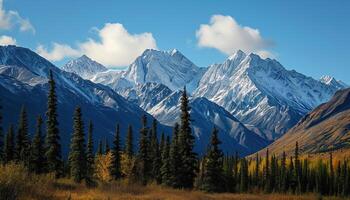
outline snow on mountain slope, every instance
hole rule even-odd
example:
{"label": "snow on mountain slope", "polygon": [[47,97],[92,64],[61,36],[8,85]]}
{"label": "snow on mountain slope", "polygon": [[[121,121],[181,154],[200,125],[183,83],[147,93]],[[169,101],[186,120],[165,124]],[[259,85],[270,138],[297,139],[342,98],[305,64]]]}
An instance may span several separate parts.
{"label": "snow on mountain slope", "polygon": [[101,64],[97,62],[92,60],[88,57],[85,55],[82,56],[74,60],[72,60],[65,64],[62,68],[62,70],[69,72],[74,73],[80,76],[85,79],[89,79],[98,73],[103,72],[109,70]]}
{"label": "snow on mountain slope", "polygon": [[[106,138],[112,140],[113,135],[116,123],[120,123],[121,127],[121,133],[125,135],[128,124],[132,124],[136,131],[140,126],[140,120],[142,115],[146,114],[150,122],[154,118],[144,111],[138,106],[129,102],[114,91],[109,87],[86,80],[73,73],[65,72],[56,67],[48,61],[28,49],[14,46],[0,46],[0,97],[4,115],[4,127],[6,127],[11,123],[16,123],[21,106],[25,105],[28,111],[31,133],[34,129],[34,122],[36,115],[45,115],[48,87],[47,78],[50,70],[52,71],[56,84],[56,91],[58,99],[58,112],[61,137],[64,152],[67,153],[72,127],[72,115],[76,106],[82,106],[84,121],[92,120],[95,128],[94,136],[96,142],[100,139]],[[169,128],[159,125],[160,129],[170,132]],[[135,140],[139,135],[135,134]]]}
{"label": "snow on mountain slope", "polygon": [[[216,126],[220,131],[219,136],[222,142],[223,140],[222,149],[226,152],[232,153],[237,151],[244,155],[254,152],[266,146],[268,142],[253,132],[248,129],[232,115],[223,108],[205,98],[200,97],[192,99],[190,101],[192,125],[194,133],[197,138],[196,142],[197,142],[196,148],[201,148],[197,150],[201,152],[205,151],[210,138],[210,134],[213,127]],[[180,104],[181,92],[177,90],[160,102],[149,111],[157,120],[166,125],[173,126],[175,122],[180,120]]]}
{"label": "snow on mountain slope", "polygon": [[348,88],[349,86],[345,83],[340,80],[337,80],[333,77],[326,75],[324,77],[323,75],[320,79],[321,82],[327,85],[329,85],[338,89],[338,90]]}
{"label": "snow on mountain slope", "polygon": [[211,65],[201,79],[198,87],[194,93],[194,97],[205,97],[223,107],[230,112],[241,121],[246,124],[252,125],[260,129],[263,137],[267,139],[276,139],[297,123],[299,119],[312,109],[320,104],[329,100],[336,91],[337,88],[324,84],[318,81],[292,70],[286,70],[280,63],[275,60],[269,59],[262,59],[257,55],[253,54],[247,55],[241,51],[237,51],[234,55],[230,56],[224,63],[220,64]]}
{"label": "snow on mountain slope", "polygon": [[139,84],[134,88],[130,88],[124,91],[121,95],[131,102],[133,102],[140,106],[140,107],[146,111],[148,111],[151,109],[161,101],[171,94],[172,92],[169,88],[162,84],[156,83],[146,83],[144,84]]}

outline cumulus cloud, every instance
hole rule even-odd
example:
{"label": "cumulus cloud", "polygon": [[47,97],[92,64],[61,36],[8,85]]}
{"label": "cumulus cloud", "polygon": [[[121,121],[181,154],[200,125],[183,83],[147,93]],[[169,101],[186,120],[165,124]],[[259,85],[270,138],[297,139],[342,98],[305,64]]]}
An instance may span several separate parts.
{"label": "cumulus cloud", "polygon": [[39,45],[36,50],[38,54],[39,54],[47,59],[51,61],[57,61],[61,60],[66,57],[76,57],[81,55],[81,52],[75,49],[74,49],[68,45],[56,43],[53,43],[53,46],[51,50],[50,51],[42,45]]}
{"label": "cumulus cloud", "polygon": [[[37,47],[37,52],[44,57],[50,60],[55,61],[60,60],[66,57],[75,57],[79,55],[85,54],[100,63],[109,67],[124,66],[129,64],[146,49],[157,49],[156,42],[151,33],[132,34],[127,31],[121,23],[108,23],[101,29],[94,29],[98,36],[98,40],[89,38],[86,42],[78,43],[76,48],[73,48],[67,45],[59,44],[54,45],[53,49],[49,51],[42,46]],[[57,48],[59,47],[66,47],[64,48]]]}
{"label": "cumulus cloud", "polygon": [[0,0],[0,29],[8,30],[14,27],[14,26],[18,26],[20,31],[29,31],[33,33],[35,33],[35,30],[33,26],[29,20],[27,19],[22,18],[18,12],[17,11],[9,10],[11,11],[6,11],[3,6],[3,0]]}
{"label": "cumulus cloud", "polygon": [[230,16],[217,15],[213,15],[210,20],[209,24],[202,24],[196,32],[196,36],[198,40],[198,46],[203,47],[208,47],[217,49],[223,53],[229,55],[238,50],[242,50],[247,53],[256,53],[263,57],[269,57],[273,56],[272,53],[265,49],[271,47],[272,43],[262,37],[258,29],[256,29],[238,24],[236,20]]}
{"label": "cumulus cloud", "polygon": [[16,45],[16,39],[15,39],[11,37],[6,35],[2,35],[1,37],[0,35],[0,45]]}

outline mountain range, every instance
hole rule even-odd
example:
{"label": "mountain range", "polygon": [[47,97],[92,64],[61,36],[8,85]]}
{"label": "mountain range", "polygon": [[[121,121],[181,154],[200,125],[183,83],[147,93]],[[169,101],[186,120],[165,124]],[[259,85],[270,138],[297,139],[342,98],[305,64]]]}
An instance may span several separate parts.
{"label": "mountain range", "polygon": [[137,131],[140,126],[140,119],[143,114],[147,114],[149,121],[155,118],[160,122],[160,132],[171,133],[170,127],[179,121],[179,101],[183,87],[186,86],[190,96],[191,115],[193,131],[196,137],[196,150],[200,153],[206,149],[211,130],[214,126],[219,129],[224,151],[230,153],[237,151],[242,155],[247,155],[255,152],[265,147],[273,141],[281,137],[301,119],[314,108],[330,99],[340,89],[347,87],[344,83],[333,78],[325,76],[318,80],[308,77],[293,70],[287,70],[277,61],[269,58],[263,59],[254,54],[249,54],[239,51],[230,56],[222,63],[209,66],[205,68],[197,66],[187,58],[178,50],[162,51],[148,49],[124,70],[111,70],[84,55],[79,58],[70,61],[60,68],[55,66],[51,63],[28,49],[14,46],[0,46],[0,97],[5,113],[11,113],[4,121],[5,125],[16,122],[21,105],[26,105],[30,118],[34,119],[35,115],[44,113],[46,108],[47,80],[48,71],[52,70],[57,83],[57,87],[60,127],[62,134],[63,145],[67,148],[70,138],[72,122],[72,114],[75,106],[80,105],[83,109],[85,121],[90,120],[94,121],[97,139],[105,138],[110,139],[116,123],[120,123],[123,135],[128,124],[132,124]]}

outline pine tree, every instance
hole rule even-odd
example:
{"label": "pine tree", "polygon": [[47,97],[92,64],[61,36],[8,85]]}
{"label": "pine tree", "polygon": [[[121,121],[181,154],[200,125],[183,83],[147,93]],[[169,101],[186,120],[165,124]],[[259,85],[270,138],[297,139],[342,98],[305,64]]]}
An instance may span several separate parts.
{"label": "pine tree", "polygon": [[27,113],[25,107],[23,106],[21,110],[19,121],[17,137],[16,142],[16,159],[18,162],[22,162],[26,165],[24,166],[28,166],[29,164],[30,156],[29,158],[30,152],[30,144],[28,130],[28,124]]}
{"label": "pine tree", "polygon": [[219,148],[219,144],[220,146],[221,142],[218,137],[218,130],[214,127],[211,138],[210,144],[205,157],[204,162],[204,166],[203,181],[201,189],[208,192],[222,192],[224,188],[223,163],[223,154],[221,150]]}
{"label": "pine tree", "polygon": [[330,156],[329,161],[329,172],[330,170],[329,174],[330,172],[329,181],[329,190],[331,191],[329,191],[331,195],[333,194],[334,190],[334,175],[333,160],[333,156],[331,152],[329,155]]}
{"label": "pine tree", "polygon": [[92,121],[89,121],[88,132],[87,148],[86,155],[86,180],[85,178],[86,184],[89,187],[96,185],[93,179],[94,169],[94,161],[93,142],[93,126]]}
{"label": "pine tree", "polygon": [[46,147],[45,145],[46,149],[45,155],[47,159],[47,164],[48,172],[54,172],[56,177],[57,178],[61,176],[62,174],[62,164],[61,149],[59,131],[58,127],[57,114],[57,97],[55,91],[55,81],[54,81],[52,72],[50,69],[49,78],[49,85],[48,102],[47,113],[46,111],[47,119]]}
{"label": "pine tree", "polygon": [[193,150],[194,146],[195,139],[193,135],[192,136],[192,131],[190,125],[190,114],[189,109],[190,111],[188,96],[187,97],[186,86],[182,92],[181,103],[181,120],[180,131],[178,140],[179,146],[179,152],[181,156],[181,164],[178,175],[181,181],[180,188],[192,188],[196,174],[197,163],[196,154]]}
{"label": "pine tree", "polygon": [[287,170],[286,158],[286,154],[283,150],[283,153],[281,163],[281,176],[280,174],[281,180],[280,187],[282,191],[283,192],[287,192],[288,188]]}
{"label": "pine tree", "polygon": [[125,151],[128,157],[131,158],[134,156],[133,145],[133,132],[132,127],[130,124],[128,127],[126,142],[125,147]]}
{"label": "pine tree", "polygon": [[264,173],[265,173],[264,176],[265,192],[269,193],[270,191],[271,193],[270,176],[270,165],[269,158],[270,160],[269,153],[269,149],[267,149],[266,152],[265,166]]}
{"label": "pine tree", "polygon": [[179,144],[178,140],[179,134],[179,124],[175,123],[175,125],[173,129],[172,141],[171,141],[169,153],[170,165],[170,182],[172,187],[179,188],[181,187],[181,181],[179,177],[179,172],[180,168],[182,165],[182,161],[181,156],[179,152]]}
{"label": "pine tree", "polygon": [[170,139],[168,135],[167,138],[164,144],[164,147],[162,153],[162,164],[160,172],[161,176],[161,183],[166,186],[171,186],[172,184],[171,177],[171,173],[170,150]]}
{"label": "pine tree", "polygon": [[80,183],[86,176],[86,152],[84,138],[84,134],[82,117],[81,108],[77,107],[74,114],[73,131],[70,148],[69,157],[70,169],[70,173],[72,177],[75,182]]}
{"label": "pine tree", "polygon": [[45,172],[45,161],[44,152],[45,154],[44,145],[44,141],[42,133],[42,127],[43,121],[40,115],[37,118],[36,133],[33,140],[31,148],[31,160],[30,165],[31,171],[36,172],[34,173],[39,174]]}
{"label": "pine tree", "polygon": [[142,120],[142,127],[140,131],[139,147],[138,152],[136,163],[137,163],[137,171],[138,175],[137,180],[138,178],[140,182],[145,185],[149,181],[150,169],[149,149],[148,133],[147,120],[146,115],[143,115]]}
{"label": "pine tree", "polygon": [[161,160],[161,156],[159,148],[159,144],[157,135],[157,121],[154,119],[152,123],[151,133],[150,144],[150,156],[152,168],[151,170],[151,174],[154,180],[159,184],[161,183],[162,178],[160,174]]}
{"label": "pine tree", "polygon": [[246,162],[248,162],[244,157],[242,160],[241,158],[240,174],[239,172],[240,176],[240,192],[247,192],[248,188],[249,179],[248,174],[248,163]]}
{"label": "pine tree", "polygon": [[103,145],[102,140],[99,140],[98,150],[97,151],[97,155],[101,155],[104,154],[103,149]]}
{"label": "pine tree", "polygon": [[118,123],[116,126],[116,128],[115,137],[114,137],[112,153],[113,158],[112,159],[111,173],[112,177],[116,180],[120,178],[121,178],[121,158],[120,151],[121,153],[120,140],[120,128]]}
{"label": "pine tree", "polygon": [[4,163],[8,163],[14,160],[15,158],[15,141],[14,128],[12,124],[9,127],[7,134],[5,138],[4,151]]}

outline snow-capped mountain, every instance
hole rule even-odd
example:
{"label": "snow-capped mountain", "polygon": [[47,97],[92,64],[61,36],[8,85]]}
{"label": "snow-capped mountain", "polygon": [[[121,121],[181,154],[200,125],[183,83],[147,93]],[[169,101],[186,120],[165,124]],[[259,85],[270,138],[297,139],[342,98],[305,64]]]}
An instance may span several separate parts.
{"label": "snow-capped mountain", "polygon": [[325,84],[329,85],[338,89],[338,90],[348,88],[349,86],[345,83],[340,80],[337,80],[333,77],[327,75],[320,77],[320,81]]}
{"label": "snow-capped mountain", "polygon": [[195,65],[180,52],[175,49],[171,51],[161,51],[148,49],[132,63],[129,67],[125,72],[122,77],[130,81],[135,85],[140,83],[153,82],[160,83],[168,87],[174,91],[180,89],[182,89],[184,85],[187,85],[189,92],[193,91],[197,86],[199,80],[203,73],[204,69],[199,68]]}
{"label": "snow-capped mountain", "polygon": [[279,137],[299,121],[301,117],[320,104],[329,100],[338,89],[330,85],[327,85],[310,77],[308,77],[293,70],[287,70],[278,62],[269,58],[263,59],[254,54],[247,55],[241,51],[237,51],[234,55],[230,56],[224,63],[211,65],[201,79],[198,87],[194,92],[194,96],[199,97],[205,97],[223,107],[244,123],[255,126],[260,130],[263,137],[269,139],[274,139]]}
{"label": "snow-capped mountain", "polygon": [[106,67],[99,63],[90,59],[90,58],[85,55],[82,56],[78,58],[73,60],[72,60],[65,64],[62,68],[62,70],[69,72],[74,73],[80,76],[85,79],[89,79],[96,75],[98,73],[103,72],[108,70]]}
{"label": "snow-capped mountain", "polygon": [[[238,120],[231,114],[223,108],[205,98],[202,97],[198,98],[194,98],[190,99],[191,115],[193,131],[197,139],[197,143],[196,147],[199,152],[204,152],[210,139],[210,135],[211,131],[214,126],[219,129],[219,136],[222,142],[223,142],[221,146],[225,152],[233,153],[237,151],[241,153],[241,155],[246,155],[256,151],[266,146],[268,143],[267,141],[248,129]],[[155,118],[163,124],[170,126],[173,126],[175,122],[179,122],[180,118],[180,103],[181,93],[180,91],[176,91],[164,99],[151,109],[149,111]]]}
{"label": "snow-capped mountain", "polygon": [[[48,61],[28,49],[14,46],[0,46],[0,95],[4,123],[5,128],[11,123],[16,123],[21,106],[25,105],[28,111],[29,118],[30,130],[34,130],[35,117],[38,115],[44,115],[46,110],[47,93],[48,87],[47,79],[49,71],[52,70],[56,85],[56,91],[58,99],[58,113],[61,138],[64,151],[67,151],[72,129],[72,117],[75,107],[79,105],[82,108],[84,121],[92,120],[94,124],[94,132],[95,142],[99,139],[107,138],[112,139],[116,123],[120,123],[121,127],[121,133],[125,135],[128,124],[132,124],[136,131],[140,126],[140,120],[142,115],[146,114],[150,122],[154,118],[144,111],[138,106],[129,102],[110,88],[84,79],[73,73],[65,72],[56,67]],[[158,126],[169,134],[170,130],[163,126]],[[136,139],[139,134],[135,134]]]}

